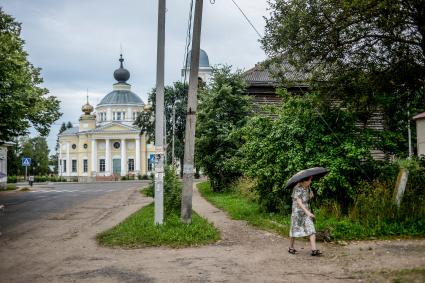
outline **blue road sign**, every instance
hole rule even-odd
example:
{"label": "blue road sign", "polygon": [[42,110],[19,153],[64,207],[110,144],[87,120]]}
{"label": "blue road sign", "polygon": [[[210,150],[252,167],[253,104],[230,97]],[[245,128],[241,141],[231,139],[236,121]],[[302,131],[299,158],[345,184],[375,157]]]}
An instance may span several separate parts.
{"label": "blue road sign", "polygon": [[23,157],[22,160],[22,166],[29,167],[31,164],[31,158],[25,157]]}

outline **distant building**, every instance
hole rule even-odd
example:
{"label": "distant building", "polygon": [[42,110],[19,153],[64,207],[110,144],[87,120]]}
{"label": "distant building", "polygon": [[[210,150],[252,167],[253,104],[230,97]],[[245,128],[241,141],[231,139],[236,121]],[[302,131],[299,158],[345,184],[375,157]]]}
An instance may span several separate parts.
{"label": "distant building", "polygon": [[[261,112],[274,118],[274,115],[267,111],[263,111],[264,106],[271,106],[279,104],[282,99],[276,92],[278,86],[285,86],[288,92],[294,94],[302,94],[308,92],[310,87],[308,83],[309,74],[298,71],[288,63],[284,61],[281,70],[265,68],[261,63],[256,65],[242,74],[248,85],[247,90],[247,94],[252,97],[253,104],[255,112]],[[359,122],[356,124],[360,128],[368,128],[380,131],[384,130],[383,113],[377,112],[371,116],[366,125]],[[383,160],[387,158],[386,154],[382,150],[372,149],[370,150],[372,157],[376,160]],[[279,78],[283,78],[280,84],[271,73],[278,73]]]}
{"label": "distant building", "polygon": [[[200,49],[199,66],[198,78],[202,80],[204,83],[208,82],[212,74],[212,68],[210,65],[209,58],[206,52],[202,49]],[[191,51],[190,51],[187,56],[186,63],[186,67],[181,70],[181,76],[184,77],[186,76],[186,80],[188,83],[189,79],[190,72],[191,56]]]}
{"label": "distant building", "polygon": [[425,112],[424,112],[413,117],[413,120],[417,121],[416,122],[416,126],[417,132],[416,130],[417,142],[417,155],[420,157],[425,158]]}
{"label": "distant building", "polygon": [[0,141],[0,189],[4,189],[6,188],[7,180],[7,153],[8,147],[13,145],[13,143],[8,142],[4,142]]}
{"label": "distant building", "polygon": [[138,95],[131,91],[131,85],[126,82],[130,77],[130,72],[123,67],[123,59],[121,54],[120,66],[113,74],[117,82],[113,86],[113,91],[106,95],[96,107],[96,111],[92,113],[94,109],[88,102],[82,106],[83,115],[79,118],[79,126],[68,129],[59,135],[58,169],[59,175],[69,179],[77,179],[81,181],[108,180],[116,179],[120,176],[146,174],[154,171],[154,145],[148,143],[146,133],[141,133],[140,129],[133,124],[139,114],[145,111],[145,104]]}

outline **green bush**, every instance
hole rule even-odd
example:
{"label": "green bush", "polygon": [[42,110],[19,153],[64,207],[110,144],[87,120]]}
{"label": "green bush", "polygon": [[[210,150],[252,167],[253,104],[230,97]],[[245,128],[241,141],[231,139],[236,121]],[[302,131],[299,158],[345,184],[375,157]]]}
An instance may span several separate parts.
{"label": "green bush", "polygon": [[331,172],[319,182],[313,184],[320,199],[334,200],[342,205],[343,212],[347,213],[349,208],[354,202],[356,198],[358,185],[365,180],[372,180],[379,171],[380,164],[373,160],[370,154],[370,148],[380,148],[378,143],[383,143],[386,139],[377,138],[381,133],[368,129],[361,129],[356,126],[356,118],[346,109],[334,109],[317,94],[305,94],[301,96],[289,95],[284,89],[281,93],[283,101],[281,105],[272,110],[277,117],[262,115],[254,117],[248,121],[247,125],[240,130],[243,145],[240,150],[240,165],[245,175],[255,180],[260,203],[268,212],[280,212],[289,213],[291,204],[290,191],[284,189],[287,180],[299,170],[319,166],[328,168]]}
{"label": "green bush", "polygon": [[[172,166],[166,166],[165,172],[164,185],[164,210],[166,214],[176,213],[180,213],[181,207],[182,188],[182,184],[174,170]],[[154,191],[155,180],[152,180],[152,182],[147,188],[143,190],[146,196],[154,197]]]}
{"label": "green bush", "polygon": [[34,176],[34,182],[45,182],[49,180],[49,177],[45,176]]}
{"label": "green bush", "polygon": [[17,176],[7,176],[7,183],[17,183],[17,178],[18,180]]}

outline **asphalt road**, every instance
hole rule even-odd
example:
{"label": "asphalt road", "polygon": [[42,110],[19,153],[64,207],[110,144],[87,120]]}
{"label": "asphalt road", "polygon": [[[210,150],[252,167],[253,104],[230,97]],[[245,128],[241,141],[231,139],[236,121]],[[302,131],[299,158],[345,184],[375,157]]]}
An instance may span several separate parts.
{"label": "asphalt road", "polygon": [[146,180],[141,182],[121,182],[99,183],[90,183],[86,184],[76,183],[69,184],[63,183],[43,185],[37,185],[31,188],[31,191],[24,192],[16,191],[0,192],[0,205],[4,205],[4,210],[0,212],[0,231],[4,236],[13,231],[15,227],[26,224],[26,223],[48,217],[49,213],[56,213],[61,212],[78,204],[106,194],[110,194],[122,190],[132,190],[136,188],[140,188],[148,183]]}

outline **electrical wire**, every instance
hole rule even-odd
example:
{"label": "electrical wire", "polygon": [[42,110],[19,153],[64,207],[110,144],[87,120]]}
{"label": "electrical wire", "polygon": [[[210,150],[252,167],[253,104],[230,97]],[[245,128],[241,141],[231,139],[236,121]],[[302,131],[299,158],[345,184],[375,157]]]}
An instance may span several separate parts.
{"label": "electrical wire", "polygon": [[252,27],[259,37],[261,40],[262,36],[261,35],[250,20],[240,7],[235,1],[236,0],[231,0],[245,18],[250,25]]}
{"label": "electrical wire", "polygon": [[191,0],[190,5],[189,15],[188,20],[188,24],[186,36],[185,50],[184,54],[183,65],[183,71],[184,73],[182,77],[183,80],[182,83],[185,84],[187,79],[187,73],[186,71],[187,69],[189,49],[191,40],[191,32],[193,13],[193,0]]}

